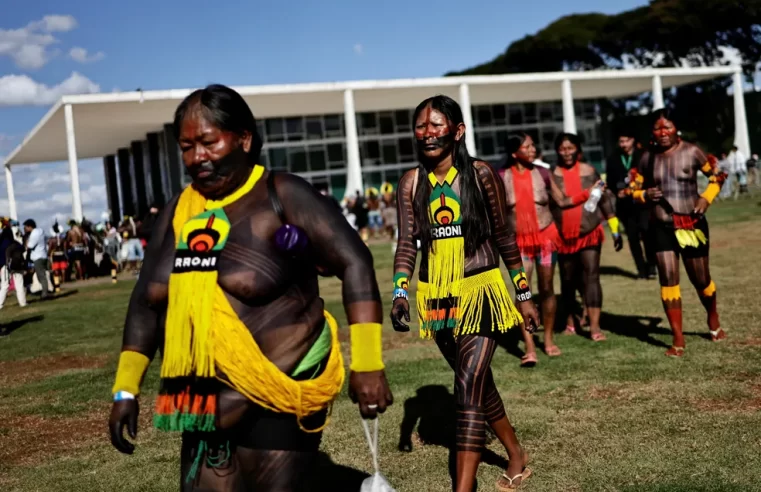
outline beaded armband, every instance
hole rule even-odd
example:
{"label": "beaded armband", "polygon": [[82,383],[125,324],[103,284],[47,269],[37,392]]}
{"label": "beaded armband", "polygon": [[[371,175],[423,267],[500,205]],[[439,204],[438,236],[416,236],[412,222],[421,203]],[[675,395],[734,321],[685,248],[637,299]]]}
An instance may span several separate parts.
{"label": "beaded armband", "polygon": [[393,298],[392,301],[401,298],[408,299],[408,292],[409,278],[407,274],[399,272],[395,274],[393,282],[394,284]]}
{"label": "beaded armband", "polygon": [[531,288],[530,290],[529,283],[524,269],[522,266],[517,270],[509,270],[509,275],[515,288],[516,298],[517,301],[522,302],[528,301],[532,299]]}

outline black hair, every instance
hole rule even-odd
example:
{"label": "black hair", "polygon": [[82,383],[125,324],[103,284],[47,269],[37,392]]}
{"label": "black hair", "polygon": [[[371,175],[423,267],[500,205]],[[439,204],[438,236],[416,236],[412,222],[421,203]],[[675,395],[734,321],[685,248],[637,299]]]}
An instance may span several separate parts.
{"label": "black hair", "polygon": [[0,230],[0,241],[5,240],[13,240],[13,233],[9,224],[8,226],[4,227]]}
{"label": "black hair", "polygon": [[36,222],[32,219],[27,219],[22,225],[30,227],[34,229],[36,228]]}
{"label": "black hair", "polygon": [[577,134],[567,132],[563,132],[558,134],[554,142],[554,147],[558,156],[558,162],[559,164],[563,162],[562,158],[559,154],[558,151],[563,142],[567,140],[575,146],[576,146],[577,150],[575,158],[575,161],[579,161],[583,153],[581,139]]}
{"label": "black hair", "polygon": [[528,133],[521,131],[513,132],[508,135],[506,142],[506,151],[507,153],[505,163],[505,168],[511,167],[516,164],[516,160],[513,156],[513,154],[518,152],[520,148],[530,135]]}
{"label": "black hair", "polygon": [[[458,171],[460,178],[460,194],[464,241],[465,257],[473,256],[478,248],[490,234],[490,222],[486,210],[486,203],[481,191],[473,164],[477,160],[469,154],[464,139],[463,137],[459,141],[455,140],[452,149],[453,165]],[[415,221],[418,227],[416,233],[421,243],[421,251],[431,251],[433,247],[431,236],[431,220],[429,204],[431,189],[427,169],[420,161],[418,167],[419,176],[413,206]],[[413,124],[424,109],[429,106],[444,115],[449,123],[451,133],[464,121],[462,111],[458,103],[450,97],[443,95],[436,95],[421,102],[414,111]]]}
{"label": "black hair", "polygon": [[173,126],[176,139],[179,139],[182,122],[190,108],[195,104],[199,104],[206,119],[221,130],[241,135],[247,132],[251,134],[252,138],[251,147],[248,153],[250,162],[259,162],[263,142],[257,130],[256,120],[249,106],[238,92],[226,86],[219,84],[213,84],[202,89],[198,89],[185,98],[176,109]]}
{"label": "black hair", "polygon": [[663,118],[672,122],[678,131],[680,126],[680,122],[676,118],[675,114],[668,108],[661,108],[651,112],[649,116],[650,124],[649,130],[651,131],[659,119]]}
{"label": "black hair", "polygon": [[625,128],[621,128],[616,132],[617,138],[627,137],[628,138],[632,138],[636,140],[636,132],[634,132],[631,128],[623,127]]}

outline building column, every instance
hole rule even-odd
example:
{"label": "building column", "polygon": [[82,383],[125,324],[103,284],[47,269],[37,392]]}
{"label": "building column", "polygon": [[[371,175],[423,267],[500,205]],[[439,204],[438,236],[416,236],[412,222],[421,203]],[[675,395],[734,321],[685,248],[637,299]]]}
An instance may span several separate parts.
{"label": "building column", "polygon": [[467,149],[472,156],[477,154],[475,139],[475,130],[472,115],[472,108],[470,100],[469,84],[462,83],[459,87],[459,101],[463,115],[463,120],[466,128],[465,141]]}
{"label": "building column", "polygon": [[83,213],[78,168],[75,133],[73,117],[73,109],[71,104],[65,104],[64,109],[65,123],[67,143],[69,170],[70,174],[72,197],[72,212],[74,220],[81,222],[83,218]]}
{"label": "building column", "polygon": [[6,165],[5,168],[5,175],[7,191],[8,202],[9,210],[9,214],[11,219],[18,220],[15,197],[13,182],[12,173],[10,166]]}
{"label": "building column", "polygon": [[174,134],[173,124],[164,124],[164,146],[166,154],[166,159],[169,182],[170,197],[182,192],[182,179],[183,165],[180,159],[180,152],[178,144]]}
{"label": "building column", "polygon": [[750,158],[750,146],[745,104],[743,82],[743,76],[742,71],[738,68],[733,75],[733,87],[735,135],[734,143],[746,158]]}
{"label": "building column", "polygon": [[344,91],[344,120],[347,156],[347,170],[346,195],[353,195],[357,192],[363,193],[363,183],[356,120],[356,115],[354,103],[353,90],[348,89]]}
{"label": "building column", "polygon": [[663,95],[662,82],[661,76],[657,74],[652,77],[652,91],[653,111],[664,108],[665,107]]}
{"label": "building column", "polygon": [[144,165],[143,141],[131,141],[132,169],[135,185],[135,192],[136,204],[135,217],[141,219],[146,212],[148,207]]}
{"label": "building column", "polygon": [[131,165],[131,158],[129,149],[125,148],[120,148],[117,152],[122,202],[122,211],[123,217],[128,216],[135,217],[135,201],[132,190]]}
{"label": "building column", "polygon": [[576,134],[577,132],[576,120],[572,90],[571,80],[566,78],[562,82],[562,98],[563,116],[564,132],[569,133]]}
{"label": "building column", "polygon": [[113,155],[109,155],[103,158],[104,171],[107,197],[109,219],[113,225],[118,224],[121,219],[121,211],[119,199],[118,180],[116,166],[116,157]]}
{"label": "building column", "polygon": [[163,189],[162,170],[160,154],[160,147],[159,143],[160,135],[157,133],[147,133],[148,161],[147,170],[150,176],[152,195],[152,202],[162,208],[166,201]]}

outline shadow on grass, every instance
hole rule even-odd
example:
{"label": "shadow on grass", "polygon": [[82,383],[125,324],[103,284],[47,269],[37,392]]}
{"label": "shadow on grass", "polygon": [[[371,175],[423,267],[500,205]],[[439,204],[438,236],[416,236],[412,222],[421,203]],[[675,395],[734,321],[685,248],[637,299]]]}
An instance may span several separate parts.
{"label": "shadow on grass", "polygon": [[616,266],[600,266],[600,276],[617,276],[626,278],[631,279],[639,279],[639,276],[635,273],[628,271]]}
{"label": "shadow on grass", "polygon": [[[659,317],[639,316],[628,316],[602,312],[600,325],[605,330],[618,335],[630,337],[657,347],[669,348],[671,345],[651,336],[653,335],[662,335],[671,336],[672,332],[668,326],[662,327],[660,325],[663,319]],[[709,333],[688,332],[683,332],[686,337],[697,337],[711,340]]]}
{"label": "shadow on grass", "polygon": [[[454,480],[456,472],[456,445],[455,441],[456,429],[456,407],[454,397],[447,388],[441,385],[427,385],[417,389],[416,395],[407,399],[404,404],[404,417],[401,425],[398,449],[403,452],[411,452],[413,445],[413,433],[417,425],[417,444],[440,446],[449,450],[449,473],[454,487]],[[484,449],[481,458],[481,462],[505,470],[508,463],[505,458],[488,449]],[[487,444],[494,439],[491,429],[487,426]],[[477,482],[472,489],[477,490]]]}
{"label": "shadow on grass", "polygon": [[19,329],[25,325],[31,323],[33,323],[44,320],[44,315],[37,315],[30,317],[26,318],[12,321],[7,323],[0,324],[0,336],[6,336]]}
{"label": "shadow on grass", "polygon": [[311,480],[312,492],[356,491],[360,490],[361,485],[364,479],[370,476],[368,473],[349,467],[337,464],[324,452],[320,452],[317,459],[314,474]]}

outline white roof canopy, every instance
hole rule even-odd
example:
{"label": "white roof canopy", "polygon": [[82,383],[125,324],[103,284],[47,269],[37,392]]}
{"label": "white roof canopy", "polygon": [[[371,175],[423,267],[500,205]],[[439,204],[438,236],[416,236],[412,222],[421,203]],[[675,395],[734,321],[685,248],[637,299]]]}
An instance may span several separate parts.
{"label": "white roof canopy", "polygon": [[[257,119],[282,116],[340,113],[344,111],[343,92],[348,89],[353,89],[356,112],[412,108],[425,98],[440,93],[458,99],[460,84],[468,84],[472,105],[501,103],[561,100],[561,82],[566,78],[572,82],[573,97],[577,99],[622,97],[651,91],[653,76],[660,75],[663,89],[733,74],[738,68],[732,67],[683,68],[520,74],[370,81],[234,87],[248,103]],[[51,109],[7,158],[6,165],[67,160],[67,142],[63,106],[72,105],[77,158],[81,159],[102,157],[128,145],[131,141],[144,139],[147,133],[160,131],[164,123],[170,122],[178,104],[192,89],[114,93],[65,96]]]}

